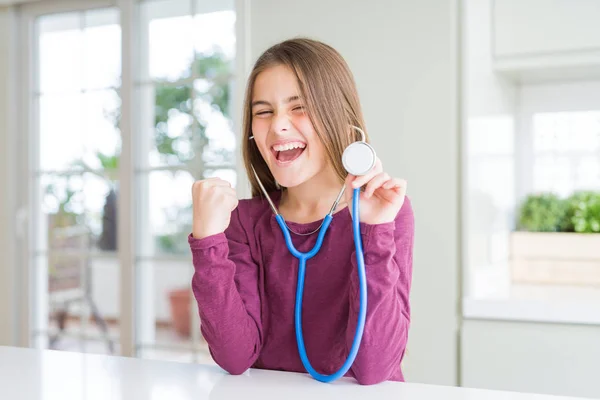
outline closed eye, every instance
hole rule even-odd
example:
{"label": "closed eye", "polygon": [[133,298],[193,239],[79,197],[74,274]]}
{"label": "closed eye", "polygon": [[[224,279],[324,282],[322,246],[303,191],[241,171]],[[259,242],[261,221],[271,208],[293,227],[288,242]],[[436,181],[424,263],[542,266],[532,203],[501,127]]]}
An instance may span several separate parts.
{"label": "closed eye", "polygon": [[254,114],[258,116],[269,114],[273,112],[268,110],[262,110],[264,111],[259,111]]}

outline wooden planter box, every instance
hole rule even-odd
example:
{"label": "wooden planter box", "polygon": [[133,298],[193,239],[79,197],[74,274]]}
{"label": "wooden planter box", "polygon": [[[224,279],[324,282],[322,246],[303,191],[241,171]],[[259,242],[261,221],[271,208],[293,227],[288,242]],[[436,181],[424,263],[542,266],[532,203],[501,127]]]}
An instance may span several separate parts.
{"label": "wooden planter box", "polygon": [[526,232],[512,232],[511,237],[511,273],[513,282],[524,283],[565,285],[580,285],[600,287],[600,234],[556,233]]}

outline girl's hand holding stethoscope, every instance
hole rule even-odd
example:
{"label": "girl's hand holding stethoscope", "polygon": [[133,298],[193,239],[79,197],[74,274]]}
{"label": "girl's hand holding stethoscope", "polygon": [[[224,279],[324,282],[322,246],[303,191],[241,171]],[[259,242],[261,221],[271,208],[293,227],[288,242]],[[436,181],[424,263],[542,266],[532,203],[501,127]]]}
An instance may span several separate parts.
{"label": "girl's hand holding stethoscope", "polygon": [[[366,185],[360,197],[360,222],[373,225],[386,223],[394,221],[404,202],[407,187],[407,183],[404,179],[393,178],[383,171],[381,160],[377,158],[374,166],[367,174],[360,176],[349,174],[346,179],[345,199],[348,204],[352,204],[353,189]],[[352,207],[349,207],[350,212],[352,213]]]}

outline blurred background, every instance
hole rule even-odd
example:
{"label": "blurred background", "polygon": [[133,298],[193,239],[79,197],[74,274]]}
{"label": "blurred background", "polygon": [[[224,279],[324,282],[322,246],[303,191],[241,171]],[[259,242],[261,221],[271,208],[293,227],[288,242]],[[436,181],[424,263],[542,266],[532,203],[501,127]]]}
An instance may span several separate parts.
{"label": "blurred background", "polygon": [[411,331],[404,366],[407,381],[600,398],[600,172],[600,0],[379,0],[375,1],[189,0],[0,0],[0,344],[186,362],[213,363],[201,335],[190,283],[193,272],[187,238],[191,230],[191,184],[196,180],[216,175],[231,182],[242,198],[250,195],[239,152],[240,112],[245,80],[255,58],[270,45],[289,37],[306,36],[328,42],[341,52],[355,74],[370,135],[388,173],[408,180],[416,221]]}

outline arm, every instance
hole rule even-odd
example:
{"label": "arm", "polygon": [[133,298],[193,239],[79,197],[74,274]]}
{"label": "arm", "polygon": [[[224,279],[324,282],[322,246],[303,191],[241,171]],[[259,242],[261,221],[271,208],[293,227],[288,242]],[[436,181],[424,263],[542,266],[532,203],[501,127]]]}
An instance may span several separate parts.
{"label": "arm", "polygon": [[[375,225],[361,224],[361,234],[364,252],[367,288],[367,312],[365,326],[360,348],[351,370],[359,384],[375,384],[389,379],[393,374],[398,372],[406,348],[410,318],[409,292],[411,284],[414,231],[414,217],[410,202],[407,197],[394,222]],[[359,308],[359,283],[357,271],[356,253],[353,251],[351,261],[354,269],[351,279],[349,318],[346,336],[348,350],[351,347],[355,333]]]}
{"label": "arm", "polygon": [[200,239],[189,238],[195,272],[192,281],[193,292],[197,302],[201,323],[201,331],[208,344],[212,355],[217,364],[231,374],[241,374],[253,365],[260,353],[262,346],[262,328],[260,316],[260,299],[258,291],[258,267],[252,259],[246,235],[240,223],[238,207],[232,213],[230,225],[225,232]]}

